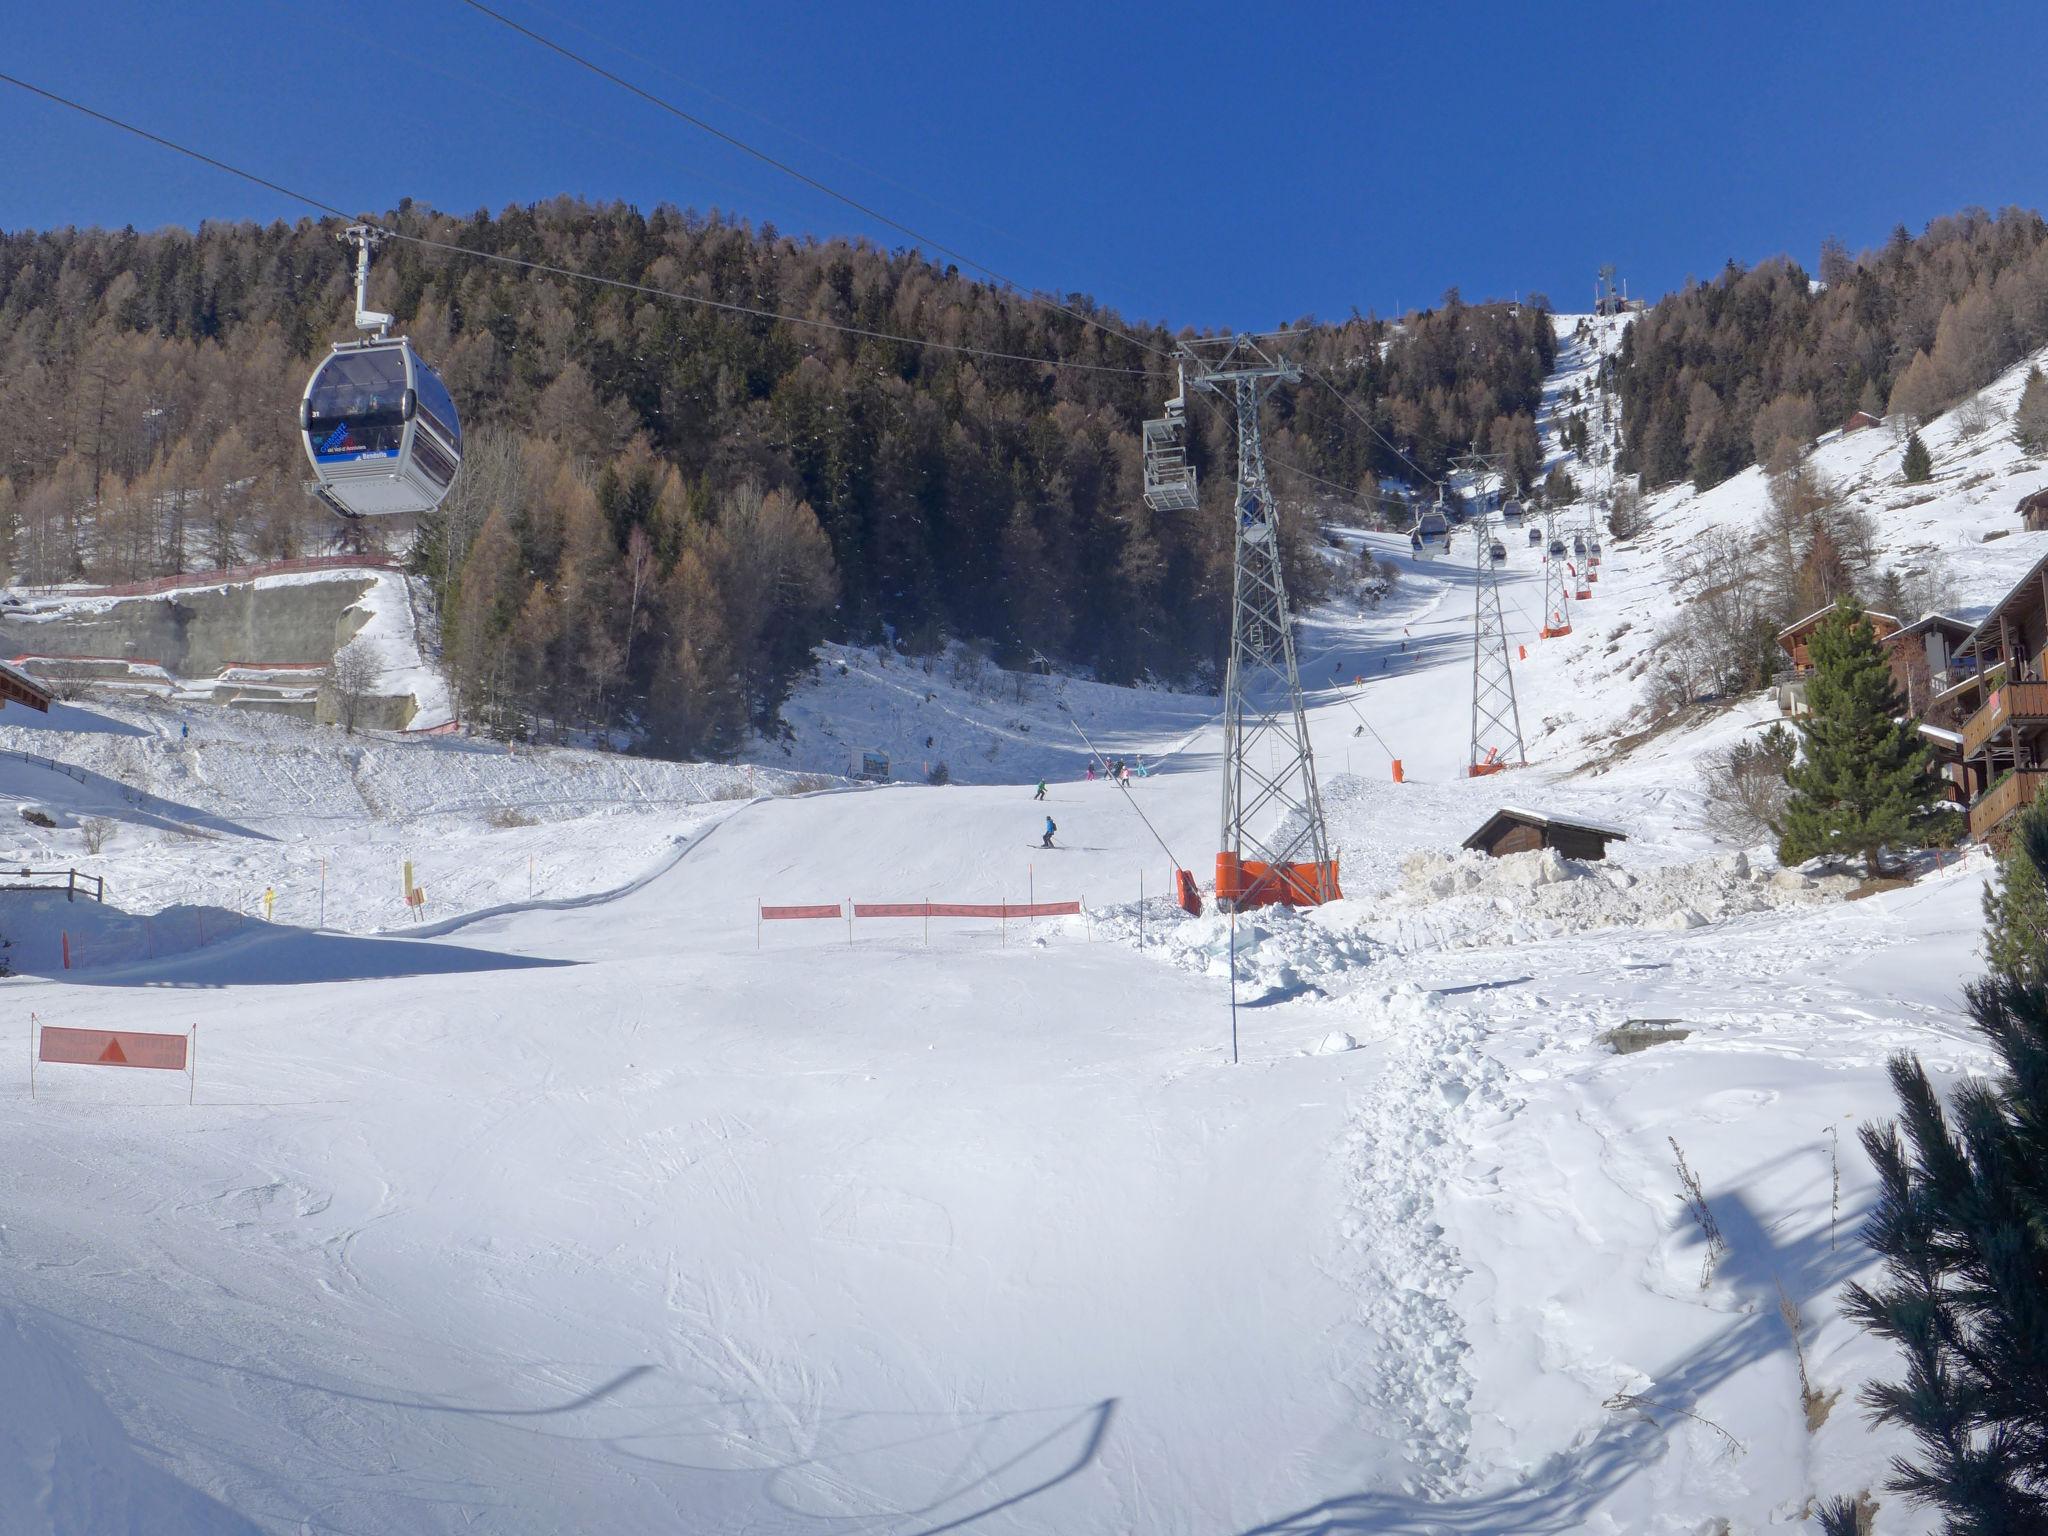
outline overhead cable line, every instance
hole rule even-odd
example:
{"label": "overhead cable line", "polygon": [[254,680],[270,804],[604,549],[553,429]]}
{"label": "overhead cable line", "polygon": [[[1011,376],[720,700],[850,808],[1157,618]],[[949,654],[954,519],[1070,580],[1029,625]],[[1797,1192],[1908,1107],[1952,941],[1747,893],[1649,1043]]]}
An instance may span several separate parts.
{"label": "overhead cable line", "polygon": [[1161,358],[1170,359],[1174,354],[1044,295],[1029,292],[1023,284],[838,189],[596,62],[592,59],[476,0],[459,0],[463,4],[512,31],[778,171],[938,253],[982,273],[1026,300],[1052,309]]}
{"label": "overhead cable line", "polygon": [[[920,347],[960,355],[1128,377],[1150,377],[1149,369],[1057,359],[1000,351],[793,315],[595,274],[380,227],[380,232],[390,239],[426,249],[720,311],[863,338]],[[0,71],[0,83],[9,84],[61,106],[317,210],[347,220],[355,217],[332,203],[284,185],[12,75]]]}

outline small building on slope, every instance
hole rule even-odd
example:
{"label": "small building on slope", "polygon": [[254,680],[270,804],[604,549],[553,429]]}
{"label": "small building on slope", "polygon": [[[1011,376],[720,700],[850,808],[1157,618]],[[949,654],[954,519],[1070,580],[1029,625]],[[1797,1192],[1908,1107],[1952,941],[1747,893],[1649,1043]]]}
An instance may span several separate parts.
{"label": "small building on slope", "polygon": [[1608,842],[1624,840],[1626,835],[1617,829],[1527,810],[1504,807],[1494,814],[1461,845],[1494,857],[1551,847],[1562,856],[1583,861],[1597,861],[1605,859]]}

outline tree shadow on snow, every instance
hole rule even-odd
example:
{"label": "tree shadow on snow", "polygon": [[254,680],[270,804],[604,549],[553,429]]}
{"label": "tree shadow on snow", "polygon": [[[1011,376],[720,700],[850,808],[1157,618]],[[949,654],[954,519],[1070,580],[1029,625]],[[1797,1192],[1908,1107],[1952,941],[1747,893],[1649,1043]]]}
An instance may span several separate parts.
{"label": "tree shadow on snow", "polygon": [[[1392,1492],[1366,1491],[1334,1497],[1247,1529],[1240,1536],[1369,1536],[1556,1536],[1584,1530],[1597,1507],[1632,1477],[1642,1475],[1661,1457],[1701,1400],[1742,1370],[1776,1353],[1790,1353],[1789,1335],[1778,1311],[1778,1287],[1801,1308],[1843,1283],[1871,1257],[1863,1244],[1852,1239],[1831,1252],[1828,1223],[1781,1246],[1739,1194],[1722,1194],[1709,1201],[1728,1246],[1714,1277],[1740,1293],[1748,1307],[1721,1332],[1672,1362],[1637,1396],[1641,1406],[1617,1409],[1584,1443],[1545,1460],[1531,1481],[1481,1494],[1436,1500]],[[1869,1211],[1846,1212],[1839,1226],[1848,1233],[1860,1231]]]}

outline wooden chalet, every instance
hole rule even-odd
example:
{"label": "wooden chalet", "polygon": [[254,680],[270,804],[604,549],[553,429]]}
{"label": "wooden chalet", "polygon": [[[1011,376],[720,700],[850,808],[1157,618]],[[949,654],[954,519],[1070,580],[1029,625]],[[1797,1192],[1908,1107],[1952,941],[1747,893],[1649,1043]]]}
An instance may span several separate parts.
{"label": "wooden chalet", "polygon": [[52,690],[12,663],[0,662],[0,703],[15,703],[47,714],[54,697]]}
{"label": "wooden chalet", "polygon": [[2017,505],[2016,511],[2026,531],[2035,532],[2048,530],[2048,488],[2044,488],[2022,498]]}
{"label": "wooden chalet", "polygon": [[1960,645],[1953,669],[1960,677],[1934,701],[1953,709],[1961,721],[1959,750],[1963,781],[1970,797],[1970,836],[1981,840],[1993,834],[2002,822],[2031,802],[2048,779],[2048,558],[2042,559],[2014,585]]}
{"label": "wooden chalet", "polygon": [[1882,425],[1882,418],[1862,410],[1855,410],[1846,418],[1840,432],[1845,436],[1855,432]]}
{"label": "wooden chalet", "polygon": [[[1794,670],[1800,676],[1810,675],[1812,666],[1808,649],[1813,634],[1836,609],[1832,603],[1800,619],[1780,632],[1777,637],[1777,643],[1790,659]],[[1865,614],[1880,644],[1886,642],[1906,627],[1902,620],[1889,614],[1867,610]]]}
{"label": "wooden chalet", "polygon": [[1497,857],[1549,847],[1566,857],[1584,861],[1604,860],[1608,842],[1625,840],[1625,834],[1616,829],[1520,809],[1504,807],[1493,814],[1462,846]]}

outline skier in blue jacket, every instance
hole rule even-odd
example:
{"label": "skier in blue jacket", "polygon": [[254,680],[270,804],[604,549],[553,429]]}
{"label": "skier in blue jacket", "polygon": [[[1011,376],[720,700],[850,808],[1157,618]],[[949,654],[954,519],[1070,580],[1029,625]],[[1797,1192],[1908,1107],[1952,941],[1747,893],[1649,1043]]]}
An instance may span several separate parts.
{"label": "skier in blue jacket", "polygon": [[1045,827],[1041,847],[1049,849],[1053,847],[1053,838],[1057,828],[1052,818],[1048,816],[1045,823]]}

